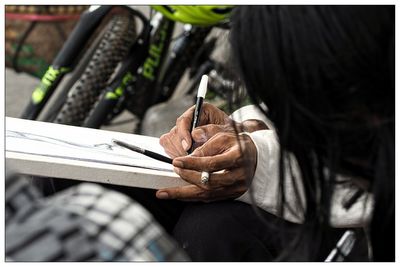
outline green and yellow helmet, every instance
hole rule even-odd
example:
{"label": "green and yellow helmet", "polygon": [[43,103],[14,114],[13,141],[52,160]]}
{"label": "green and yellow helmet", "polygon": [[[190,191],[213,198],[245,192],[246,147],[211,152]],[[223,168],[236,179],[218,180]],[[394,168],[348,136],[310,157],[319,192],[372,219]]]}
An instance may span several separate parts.
{"label": "green and yellow helmet", "polygon": [[233,6],[221,5],[153,5],[152,8],[158,11],[168,18],[172,20],[184,23],[200,26],[208,26],[227,21],[231,13]]}

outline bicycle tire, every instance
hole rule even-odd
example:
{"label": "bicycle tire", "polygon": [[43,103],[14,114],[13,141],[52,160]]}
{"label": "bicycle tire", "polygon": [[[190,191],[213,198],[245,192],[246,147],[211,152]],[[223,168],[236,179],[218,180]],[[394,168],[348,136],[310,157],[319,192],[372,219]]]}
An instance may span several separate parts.
{"label": "bicycle tire", "polygon": [[93,56],[101,41],[104,35],[107,30],[106,27],[102,27],[102,28],[85,51],[82,52],[82,56],[80,56],[79,60],[73,69],[73,71],[65,77],[63,81],[57,86],[56,91],[47,104],[42,111],[43,115],[41,115],[43,121],[51,122],[54,121],[57,115],[60,111],[67,98],[69,91],[82,75],[84,71],[88,65],[90,60]]}
{"label": "bicycle tire", "polygon": [[100,43],[93,56],[90,60],[81,77],[78,79],[69,92],[66,100],[60,111],[57,115],[54,121],[56,123],[80,126],[88,115],[92,107],[95,103],[103,90],[118,64],[127,54],[136,37],[136,30],[134,16],[130,15],[124,16],[116,15],[109,23]]}
{"label": "bicycle tire", "polygon": [[[48,198],[38,197],[23,205],[18,205],[14,216],[6,225],[6,257],[11,261],[150,261],[188,261],[187,255],[154,219],[152,215],[139,204],[127,196],[99,185],[91,183],[83,183]],[[29,195],[28,189],[34,191],[23,177],[15,176],[6,180],[9,189],[15,189],[7,192],[9,196],[7,204],[20,202],[19,199],[25,199]]]}

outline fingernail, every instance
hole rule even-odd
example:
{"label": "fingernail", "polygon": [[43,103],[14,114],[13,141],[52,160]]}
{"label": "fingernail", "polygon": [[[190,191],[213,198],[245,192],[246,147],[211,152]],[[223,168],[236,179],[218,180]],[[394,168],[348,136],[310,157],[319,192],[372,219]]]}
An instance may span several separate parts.
{"label": "fingernail", "polygon": [[179,160],[175,160],[174,159],[173,164],[175,167],[183,168],[184,166],[183,162]]}
{"label": "fingernail", "polygon": [[188,143],[187,144],[186,140],[183,139],[181,142],[182,146],[185,151],[189,148]]}
{"label": "fingernail", "polygon": [[168,193],[164,191],[160,191],[162,192],[158,192],[156,196],[158,197],[156,198],[163,199],[168,199],[169,197]]}

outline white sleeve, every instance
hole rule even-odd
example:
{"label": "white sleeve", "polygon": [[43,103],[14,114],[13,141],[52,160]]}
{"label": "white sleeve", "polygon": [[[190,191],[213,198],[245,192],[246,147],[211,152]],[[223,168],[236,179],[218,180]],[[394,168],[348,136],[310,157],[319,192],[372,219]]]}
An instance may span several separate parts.
{"label": "white sleeve", "polygon": [[249,105],[242,107],[234,112],[229,117],[237,122],[243,122],[243,121],[252,119],[259,120],[263,121],[268,127],[270,129],[274,129],[273,124],[260,110],[257,106],[253,105]]}
{"label": "white sleeve", "polygon": [[[279,145],[273,124],[260,110],[256,105],[247,105],[233,112],[230,117],[237,122],[242,122],[246,120],[255,119],[263,121],[268,126],[269,130],[262,130],[246,134],[250,136],[257,149],[257,165],[250,189],[237,199],[252,205],[251,195],[254,197],[254,203],[262,209],[275,215],[278,215],[280,203],[278,203],[279,198],[278,194],[279,190]],[[295,198],[287,199],[285,202],[297,204],[293,208],[285,209],[283,216],[286,220],[297,223],[301,223],[303,219],[300,205],[304,204],[304,199],[303,195],[298,195],[303,201],[293,201]],[[295,189],[293,181],[286,181],[285,188],[285,192],[290,193],[303,194],[303,191],[298,192],[294,192]],[[297,180],[298,187],[302,186]],[[295,173],[297,168],[292,168]],[[298,212],[289,212],[292,210]]]}
{"label": "white sleeve", "polygon": [[[281,204],[279,202],[279,158],[280,148],[276,134],[274,130],[262,130],[251,133],[247,133],[251,138],[257,149],[257,165],[250,189],[236,200],[252,204],[251,194],[253,195],[255,204],[262,209],[275,215],[279,215],[279,208]],[[335,185],[332,200],[331,215],[330,224],[334,227],[353,227],[363,225],[369,220],[372,213],[373,203],[371,194],[363,194],[353,206],[347,210],[342,207],[342,203],[345,198],[354,193],[357,189],[347,183]],[[302,223],[305,206],[304,190],[297,162],[292,155],[290,158],[290,165],[286,161],[285,168],[285,197],[285,203],[282,217],[286,220],[296,223]],[[256,106],[246,106],[232,113],[231,118],[239,122],[251,119],[256,119],[264,121],[270,129],[274,129],[273,125],[259,110]],[[349,178],[341,177],[342,180],[350,180]],[[292,173],[293,177],[289,174]]]}
{"label": "white sleeve", "polygon": [[[250,189],[237,199],[252,205],[251,194],[254,196],[254,203],[259,207],[266,211],[275,215],[279,215],[280,200],[279,193],[279,144],[274,130],[262,130],[248,134],[252,139],[257,149],[257,165]],[[297,166],[293,166],[296,162],[292,160],[292,171],[296,180],[292,180],[290,175],[285,180],[285,197],[286,207],[283,211],[283,218],[291,222],[300,223],[303,221],[303,208],[305,204],[304,197],[304,193],[302,189],[302,185]],[[289,172],[287,163],[285,173]],[[296,188],[300,188],[298,193]]]}

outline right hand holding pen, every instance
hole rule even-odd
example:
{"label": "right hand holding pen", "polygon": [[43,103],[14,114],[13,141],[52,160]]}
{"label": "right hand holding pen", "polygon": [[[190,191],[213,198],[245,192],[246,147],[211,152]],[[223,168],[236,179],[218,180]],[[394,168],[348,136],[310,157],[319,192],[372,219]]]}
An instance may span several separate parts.
{"label": "right hand holding pen", "polygon": [[176,122],[176,126],[172,128],[170,132],[165,134],[160,137],[160,143],[168,155],[173,158],[187,155],[188,150],[192,144],[192,139],[195,143],[195,148],[200,146],[216,134],[221,132],[230,133],[235,133],[234,126],[238,132],[246,131],[247,132],[252,132],[257,130],[268,129],[264,122],[257,120],[249,120],[239,123],[234,122],[226,113],[214,106],[208,103],[203,103],[200,116],[199,126],[191,134],[191,128],[194,109],[194,105],[190,108],[179,117]]}
{"label": "right hand holding pen", "polygon": [[167,154],[173,158],[180,156],[184,156],[188,154],[187,151],[192,145],[192,138],[198,146],[205,142],[213,135],[218,132],[227,131],[230,126],[232,121],[227,114],[216,107],[208,103],[203,103],[200,116],[199,126],[207,125],[207,135],[204,134],[201,127],[196,128],[191,135],[191,128],[194,109],[195,107],[193,106],[183,113],[176,121],[176,126],[171,129],[170,132],[165,134],[160,137],[160,143],[164,148]]}
{"label": "right hand holding pen", "polygon": [[[221,199],[234,198],[239,196],[245,192],[256,168],[257,156],[256,147],[248,135],[236,136],[235,126],[240,132],[244,131],[249,132],[268,128],[262,121],[250,120],[240,123],[233,122],[227,114],[210,104],[204,102],[200,119],[199,126],[190,133],[194,107],[190,108],[181,116],[177,120],[176,126],[171,131],[160,138],[160,143],[164,148],[167,154],[176,159],[173,163],[176,173],[191,184],[181,187],[161,189],[157,191],[157,197],[163,199],[176,199],[206,202]],[[202,184],[200,178],[202,170],[211,173],[208,184]],[[197,147],[191,155],[187,156],[187,151],[192,143],[192,137]]]}

